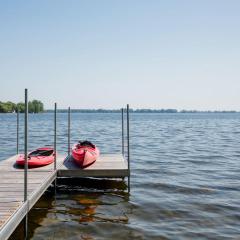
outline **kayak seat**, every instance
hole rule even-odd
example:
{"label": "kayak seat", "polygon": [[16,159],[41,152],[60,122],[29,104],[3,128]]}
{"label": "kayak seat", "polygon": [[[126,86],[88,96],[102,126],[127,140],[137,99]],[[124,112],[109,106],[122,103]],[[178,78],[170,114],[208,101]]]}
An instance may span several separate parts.
{"label": "kayak seat", "polygon": [[89,141],[85,140],[86,141],[79,141],[78,144],[79,147],[84,146],[88,146],[92,148],[96,148],[94,147],[96,146]]}

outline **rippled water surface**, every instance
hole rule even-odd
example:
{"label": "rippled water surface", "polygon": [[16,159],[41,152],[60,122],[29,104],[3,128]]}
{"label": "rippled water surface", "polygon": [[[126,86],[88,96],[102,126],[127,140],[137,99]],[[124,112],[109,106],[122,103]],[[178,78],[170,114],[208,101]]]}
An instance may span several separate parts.
{"label": "rippled water surface", "polygon": [[[131,194],[127,194],[127,181],[116,180],[77,179],[73,180],[63,179],[59,180],[56,196],[51,187],[37,203],[29,215],[29,225],[30,239],[127,239],[240,239],[240,114],[131,114]],[[103,153],[112,153],[121,152],[121,116],[117,114],[86,114],[74,113],[72,117],[72,143],[80,139],[90,139],[98,145]],[[53,113],[29,115],[29,150],[47,144],[53,144]],[[0,161],[16,153],[16,114],[0,114]],[[67,114],[58,114],[58,150],[63,152],[67,151]],[[20,225],[11,238],[16,239],[22,239],[22,225]],[[20,144],[22,150],[23,144],[23,128],[21,125],[20,134],[21,139]],[[23,115],[20,122],[23,124]]]}

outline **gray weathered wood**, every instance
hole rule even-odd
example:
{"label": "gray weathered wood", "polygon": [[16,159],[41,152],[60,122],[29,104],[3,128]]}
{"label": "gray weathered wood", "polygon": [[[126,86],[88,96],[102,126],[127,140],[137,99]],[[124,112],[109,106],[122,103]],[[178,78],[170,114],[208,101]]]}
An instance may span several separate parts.
{"label": "gray weathered wood", "polygon": [[95,163],[88,167],[84,169],[79,168],[72,158],[66,158],[62,166],[58,169],[58,176],[61,177],[91,177],[112,178],[121,178],[129,175],[127,163],[123,156],[120,154],[114,154],[104,155],[103,153]]}
{"label": "gray weathered wood", "polygon": [[[28,199],[24,204],[24,169],[18,168],[15,164],[16,159],[18,155],[16,155],[0,162],[0,173],[1,177],[0,182],[0,239],[3,240],[8,239],[11,234],[22,220],[27,213],[33,206],[46,190],[54,180],[56,177],[56,171],[53,170],[52,164],[48,166],[41,168],[33,169],[29,169],[28,176]],[[58,164],[58,167],[60,163],[62,164],[66,156],[59,155],[57,160]]]}

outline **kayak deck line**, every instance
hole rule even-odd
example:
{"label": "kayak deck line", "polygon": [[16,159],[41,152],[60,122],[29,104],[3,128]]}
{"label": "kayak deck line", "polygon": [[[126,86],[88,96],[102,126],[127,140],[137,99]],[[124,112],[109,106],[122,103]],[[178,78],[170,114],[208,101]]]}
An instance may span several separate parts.
{"label": "kayak deck line", "polygon": [[66,155],[57,154],[56,163],[56,170],[54,170],[54,163],[38,168],[28,168],[27,194],[28,196],[27,201],[24,202],[24,168],[17,167],[15,163],[18,156],[18,154],[0,162],[0,176],[1,174],[0,183],[0,239],[3,240],[8,239],[19,224],[47,189],[54,181],[56,178],[63,177],[86,177],[109,178],[120,178],[129,177],[128,163],[121,154],[102,154],[95,163],[88,167],[89,168],[82,169],[78,167],[71,157],[67,157]]}

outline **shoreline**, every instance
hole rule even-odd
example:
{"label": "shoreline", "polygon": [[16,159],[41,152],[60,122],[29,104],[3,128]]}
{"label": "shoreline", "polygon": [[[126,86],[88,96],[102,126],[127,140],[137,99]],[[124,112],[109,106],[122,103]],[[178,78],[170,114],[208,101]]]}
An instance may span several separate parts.
{"label": "shoreline", "polygon": [[[217,114],[215,113],[227,114],[240,113],[240,111],[196,111],[198,110],[191,111],[183,110],[179,111],[151,110],[136,110],[130,109],[129,112],[134,113],[139,113],[160,114],[158,113],[163,114]],[[77,109],[73,109],[72,108],[71,113],[121,113],[121,110],[98,110],[90,109],[92,110]],[[34,113],[28,113],[31,114],[35,114],[52,113],[55,111],[50,109],[42,112]],[[58,113],[68,113],[68,110],[66,109],[60,109],[59,108]],[[15,112],[0,112],[0,114],[18,114]],[[21,114],[25,114],[23,113],[18,113]]]}

